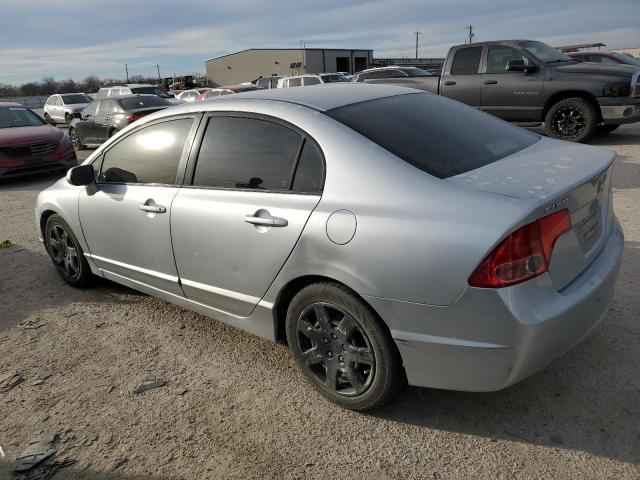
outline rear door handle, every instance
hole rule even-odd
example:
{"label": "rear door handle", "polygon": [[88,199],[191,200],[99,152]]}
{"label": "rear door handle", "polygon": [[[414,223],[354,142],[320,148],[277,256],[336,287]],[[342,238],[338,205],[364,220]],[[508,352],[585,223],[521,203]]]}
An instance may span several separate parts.
{"label": "rear door handle", "polygon": [[487,84],[496,84],[499,82],[496,80],[486,80],[482,83]]}
{"label": "rear door handle", "polygon": [[449,86],[454,85],[456,85],[456,82],[454,81],[448,80],[450,81],[445,81],[444,84],[445,85]]}
{"label": "rear door handle", "polygon": [[251,224],[259,226],[281,227],[285,227],[288,225],[288,221],[285,218],[268,216],[268,217],[257,216],[253,214],[249,214],[244,216],[244,221]]}
{"label": "rear door handle", "polygon": [[139,204],[139,209],[146,212],[155,213],[166,213],[166,207],[162,206],[143,204]]}

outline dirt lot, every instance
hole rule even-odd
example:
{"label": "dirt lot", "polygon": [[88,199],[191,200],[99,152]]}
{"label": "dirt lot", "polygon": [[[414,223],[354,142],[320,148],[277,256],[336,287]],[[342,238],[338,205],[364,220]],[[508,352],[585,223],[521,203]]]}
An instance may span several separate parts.
{"label": "dirt lot", "polygon": [[[606,320],[586,341],[539,374],[505,391],[485,395],[409,388],[396,403],[372,416],[341,410],[318,397],[295,369],[286,348],[254,337],[185,310],[105,281],[90,290],[73,290],[59,278],[36,237],[33,214],[36,193],[56,180],[57,176],[41,176],[0,184],[0,240],[9,239],[14,246],[0,251],[0,378],[13,371],[21,372],[26,381],[0,396],[0,444],[6,456],[0,466],[0,478],[9,477],[8,464],[33,438],[47,432],[67,432],[64,456],[76,459],[76,464],[60,471],[55,478],[115,479],[204,478],[344,478],[506,478],[533,479],[640,478],[640,126],[629,126],[593,143],[611,147],[619,153],[614,178],[615,209],[626,234],[625,256],[615,298]],[[149,374],[166,376],[169,385],[138,395],[129,392]],[[189,389],[183,396],[170,393],[179,386]],[[39,383],[41,374],[52,375]]]}

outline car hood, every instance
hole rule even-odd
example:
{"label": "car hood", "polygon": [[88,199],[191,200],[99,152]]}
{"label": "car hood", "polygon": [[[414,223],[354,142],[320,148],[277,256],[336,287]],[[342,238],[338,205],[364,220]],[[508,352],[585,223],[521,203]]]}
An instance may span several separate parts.
{"label": "car hood", "polygon": [[541,200],[550,198],[567,189],[585,182],[585,180],[610,167],[616,155],[614,151],[602,148],[544,138],[521,151],[479,168],[447,179],[447,180],[460,186],[516,198]]}
{"label": "car hood", "polygon": [[78,103],[76,104],[65,104],[65,108],[73,110],[74,112],[78,112],[83,110],[89,104],[87,103]]}
{"label": "car hood", "polygon": [[582,62],[578,63],[553,65],[552,66],[556,71],[564,73],[580,73],[603,74],[613,75],[627,77],[631,77],[632,74],[640,69],[640,67],[629,65],[619,64],[621,65],[609,65],[587,62]]}
{"label": "car hood", "polygon": [[47,125],[22,127],[4,128],[0,129],[0,146],[10,146],[23,145],[41,142],[56,141],[63,135],[62,131],[48,124]]}

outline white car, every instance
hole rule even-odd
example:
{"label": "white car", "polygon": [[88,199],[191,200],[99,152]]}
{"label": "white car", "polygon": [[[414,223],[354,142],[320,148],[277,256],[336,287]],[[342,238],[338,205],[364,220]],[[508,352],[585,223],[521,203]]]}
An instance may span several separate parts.
{"label": "white car", "polygon": [[155,95],[165,99],[171,103],[176,104],[184,103],[184,101],[175,98],[173,94],[170,94],[161,89],[156,86],[149,84],[126,84],[124,85],[117,85],[110,87],[100,88],[95,98],[99,99],[123,95],[140,94],[146,94]]}
{"label": "white car", "polygon": [[338,83],[349,82],[349,79],[340,73],[322,73],[318,74],[307,74],[296,76],[279,78],[278,83],[278,88],[283,88],[303,86],[318,85],[329,83]]}
{"label": "white car", "polygon": [[93,99],[84,93],[69,93],[67,94],[55,94],[50,96],[45,103],[43,110],[44,117],[48,120],[52,120],[59,123],[65,123],[70,124],[75,115],[82,111]]}

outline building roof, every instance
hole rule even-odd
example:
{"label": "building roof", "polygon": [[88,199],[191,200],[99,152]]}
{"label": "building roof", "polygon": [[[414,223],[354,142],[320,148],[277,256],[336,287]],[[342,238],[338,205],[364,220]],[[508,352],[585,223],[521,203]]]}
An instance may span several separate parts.
{"label": "building roof", "polygon": [[303,48],[255,48],[245,49],[240,51],[234,52],[205,60],[207,62],[213,60],[220,59],[229,56],[250,51],[313,51],[373,51],[373,49],[351,48],[312,48],[307,47]]}

